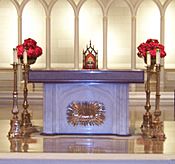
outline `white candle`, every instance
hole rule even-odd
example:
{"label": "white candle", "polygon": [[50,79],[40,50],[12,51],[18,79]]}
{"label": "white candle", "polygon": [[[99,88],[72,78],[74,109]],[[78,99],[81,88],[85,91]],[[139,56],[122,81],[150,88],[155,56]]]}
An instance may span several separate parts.
{"label": "white candle", "polygon": [[17,53],[16,48],[13,48],[13,62],[14,64],[17,63]]}
{"label": "white candle", "polygon": [[156,51],[156,64],[160,65],[158,64],[160,64],[160,50],[158,48]]}
{"label": "white candle", "polygon": [[147,65],[150,66],[151,64],[151,56],[149,52],[147,52],[147,58],[146,56],[147,60]]}
{"label": "white candle", "polygon": [[23,57],[23,63],[26,64],[27,64],[27,52],[28,51],[24,50]]}

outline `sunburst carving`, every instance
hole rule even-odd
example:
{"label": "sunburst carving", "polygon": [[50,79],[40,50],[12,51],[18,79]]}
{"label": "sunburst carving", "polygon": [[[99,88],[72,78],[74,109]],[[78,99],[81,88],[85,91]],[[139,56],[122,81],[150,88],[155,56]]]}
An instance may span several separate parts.
{"label": "sunburst carving", "polygon": [[104,123],[105,117],[105,109],[103,103],[96,102],[90,102],[84,101],[86,102],[73,102],[68,106],[67,113],[67,119],[68,123],[73,125],[74,126],[81,125],[86,126],[90,125],[91,126],[97,125],[98,126]]}

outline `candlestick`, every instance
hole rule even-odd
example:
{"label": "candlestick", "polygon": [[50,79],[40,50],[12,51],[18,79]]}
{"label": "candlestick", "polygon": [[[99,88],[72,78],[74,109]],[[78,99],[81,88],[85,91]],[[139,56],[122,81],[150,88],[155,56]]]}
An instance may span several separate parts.
{"label": "candlestick", "polygon": [[147,65],[150,66],[151,64],[151,56],[148,50],[146,56],[147,54]]}
{"label": "candlestick", "polygon": [[16,48],[13,48],[13,63],[17,63],[17,53]]}
{"label": "candlestick", "polygon": [[30,67],[29,64],[23,64],[23,68],[24,82],[24,86],[23,93],[24,97],[23,106],[24,109],[22,113],[22,126],[26,128],[31,127],[32,127],[31,118],[30,113],[28,111],[29,104],[28,101],[27,96],[28,98],[28,91],[27,84],[28,80],[27,82],[28,78],[28,71]]}
{"label": "candlestick", "polygon": [[156,94],[155,109],[154,115],[153,126],[153,138],[156,138],[160,140],[165,140],[166,137],[165,136],[163,128],[163,123],[164,122],[160,121],[161,112],[160,107],[160,64],[157,64],[156,67]]}
{"label": "candlestick", "polygon": [[158,48],[156,51],[156,64],[160,65],[158,64],[160,64],[160,50]]}
{"label": "candlestick", "polygon": [[27,64],[27,52],[28,51],[24,50],[23,57],[23,63],[26,64]]}
{"label": "candlestick", "polygon": [[39,131],[33,126],[32,127],[31,116],[31,115],[28,110],[29,105],[28,100],[28,90],[27,86],[28,80],[28,74],[30,67],[31,66],[27,63],[28,64],[23,64],[23,68],[24,82],[23,94],[24,96],[23,107],[24,109],[21,116],[21,121],[22,131],[24,136],[30,136],[31,133]]}
{"label": "candlestick", "polygon": [[22,138],[11,138],[9,139],[10,143],[10,151],[13,152],[22,152],[22,140],[23,142]]}
{"label": "candlestick", "polygon": [[18,98],[17,83],[17,74],[18,64],[16,63],[11,64],[13,65],[14,77],[14,81],[13,96],[13,107],[11,113],[12,111],[13,116],[11,120],[10,121],[10,131],[8,133],[8,137],[11,138],[21,138],[23,134],[22,133],[21,126],[21,122],[18,118],[19,109],[18,108]]}
{"label": "candlestick", "polygon": [[145,137],[151,138],[152,120],[152,115],[150,111],[151,110],[150,97],[151,93],[150,88],[151,70],[150,66],[147,66],[147,79],[145,84],[146,100],[145,109],[146,111],[144,115],[143,116],[143,122],[141,126],[141,130],[143,134],[144,138]]}

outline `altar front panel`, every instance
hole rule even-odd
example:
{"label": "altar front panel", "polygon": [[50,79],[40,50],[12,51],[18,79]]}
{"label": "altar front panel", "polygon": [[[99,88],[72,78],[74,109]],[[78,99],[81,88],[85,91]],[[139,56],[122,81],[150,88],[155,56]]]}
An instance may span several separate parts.
{"label": "altar front panel", "polygon": [[[129,134],[129,122],[128,99],[128,88],[130,83],[144,83],[144,71],[138,70],[69,70],[29,70],[29,82],[40,83],[44,83],[44,108],[43,133],[50,134],[104,134],[127,135]],[[67,109],[72,105],[77,108],[69,110]],[[68,110],[71,121],[68,118]],[[101,107],[105,108],[101,112]],[[74,110],[73,114],[69,112]]]}
{"label": "altar front panel", "polygon": [[[128,83],[69,83],[44,83],[44,120],[43,133],[50,134],[108,134],[125,135],[129,135],[129,122],[128,99]],[[103,123],[99,125],[79,125],[75,126],[69,123],[68,124],[67,113],[68,106],[73,102],[98,102],[104,104],[105,114],[104,112],[105,118]]]}

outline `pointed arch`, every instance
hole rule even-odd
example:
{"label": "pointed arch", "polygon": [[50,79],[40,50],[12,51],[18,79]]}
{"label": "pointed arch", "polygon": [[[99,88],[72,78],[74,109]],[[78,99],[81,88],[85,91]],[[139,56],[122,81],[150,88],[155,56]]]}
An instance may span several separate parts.
{"label": "pointed arch", "polygon": [[42,0],[37,1],[33,0],[26,0],[21,3],[22,21],[22,34],[21,39],[22,37],[22,43],[25,39],[30,38],[31,38],[37,41],[37,44],[43,49],[43,53],[37,60],[37,64],[33,65],[32,66],[32,67],[36,67],[45,68],[46,66],[46,18],[45,20],[46,16],[47,4]]}
{"label": "pointed arch", "polygon": [[[162,11],[164,10],[162,10],[163,8],[163,7],[159,0],[152,0],[157,6],[159,9],[160,15],[164,14],[163,13]],[[137,15],[137,12],[141,4],[145,2],[142,0],[138,0],[138,1],[135,6],[135,9]]]}
{"label": "pointed arch", "polygon": [[[83,5],[87,0],[80,0],[77,6],[77,11],[79,15],[80,10]],[[102,2],[100,1],[102,0],[93,0],[96,1],[98,3],[102,11],[103,15],[104,15],[105,8]]]}
{"label": "pointed arch", "polygon": [[80,39],[79,58],[80,67],[82,67],[83,57],[82,53],[84,48],[85,48],[86,44],[88,44],[90,40],[92,41],[92,45],[94,45],[98,51],[99,56],[98,57],[99,68],[102,68],[103,66],[103,13],[104,15],[103,8],[103,4],[100,2],[96,0],[91,0],[85,1],[87,0],[81,0],[78,5],[79,7],[81,6],[79,13],[79,35]]}
{"label": "pointed arch", "polygon": [[108,10],[108,32],[107,47],[108,68],[116,69],[120,68],[129,69],[131,68],[131,15],[131,11],[129,6],[127,2],[125,1],[112,0]]}
{"label": "pointed arch", "polygon": [[164,44],[165,46],[167,55],[165,59],[165,65],[164,63],[165,68],[171,69],[174,68],[174,61],[172,60],[174,57],[175,48],[174,46],[175,38],[174,40],[175,36],[175,25],[174,21],[171,21],[174,19],[175,11],[175,1],[173,0],[169,0],[165,3],[164,7],[165,11],[165,44]]}
{"label": "pointed arch", "polygon": [[0,1],[0,7],[1,5],[0,14],[0,21],[1,19],[0,28],[1,33],[0,36],[0,51],[1,57],[0,64],[0,68],[7,68],[11,67],[9,63],[13,63],[13,48],[15,48],[18,43],[18,38],[17,19],[17,8],[16,10],[17,4],[12,3],[11,0],[7,0],[5,1]]}
{"label": "pointed arch", "polygon": [[[124,1],[128,6],[130,10],[131,14],[132,16],[134,12],[134,8],[132,4],[129,0],[124,0]],[[113,3],[117,0],[110,0],[110,1],[107,6],[106,9],[107,15],[108,13],[108,12],[112,4]]]}
{"label": "pointed arch", "polygon": [[[146,1],[139,1],[137,5],[136,19],[136,29],[137,27],[136,36],[136,46],[138,47],[140,43],[146,42],[146,40],[150,38],[154,39],[158,39],[160,43],[161,35],[161,14],[160,10],[162,7],[160,2],[156,0],[148,0]],[[136,59],[137,63],[136,67],[138,68],[142,68],[144,67],[143,60],[137,57]],[[154,14],[154,18],[153,16]]]}
{"label": "pointed arch", "polygon": [[74,68],[74,22],[76,5],[70,0],[57,0],[59,1],[55,1],[50,4],[50,9],[52,9],[50,12],[51,20],[50,24],[51,28],[51,67],[54,68]]}

